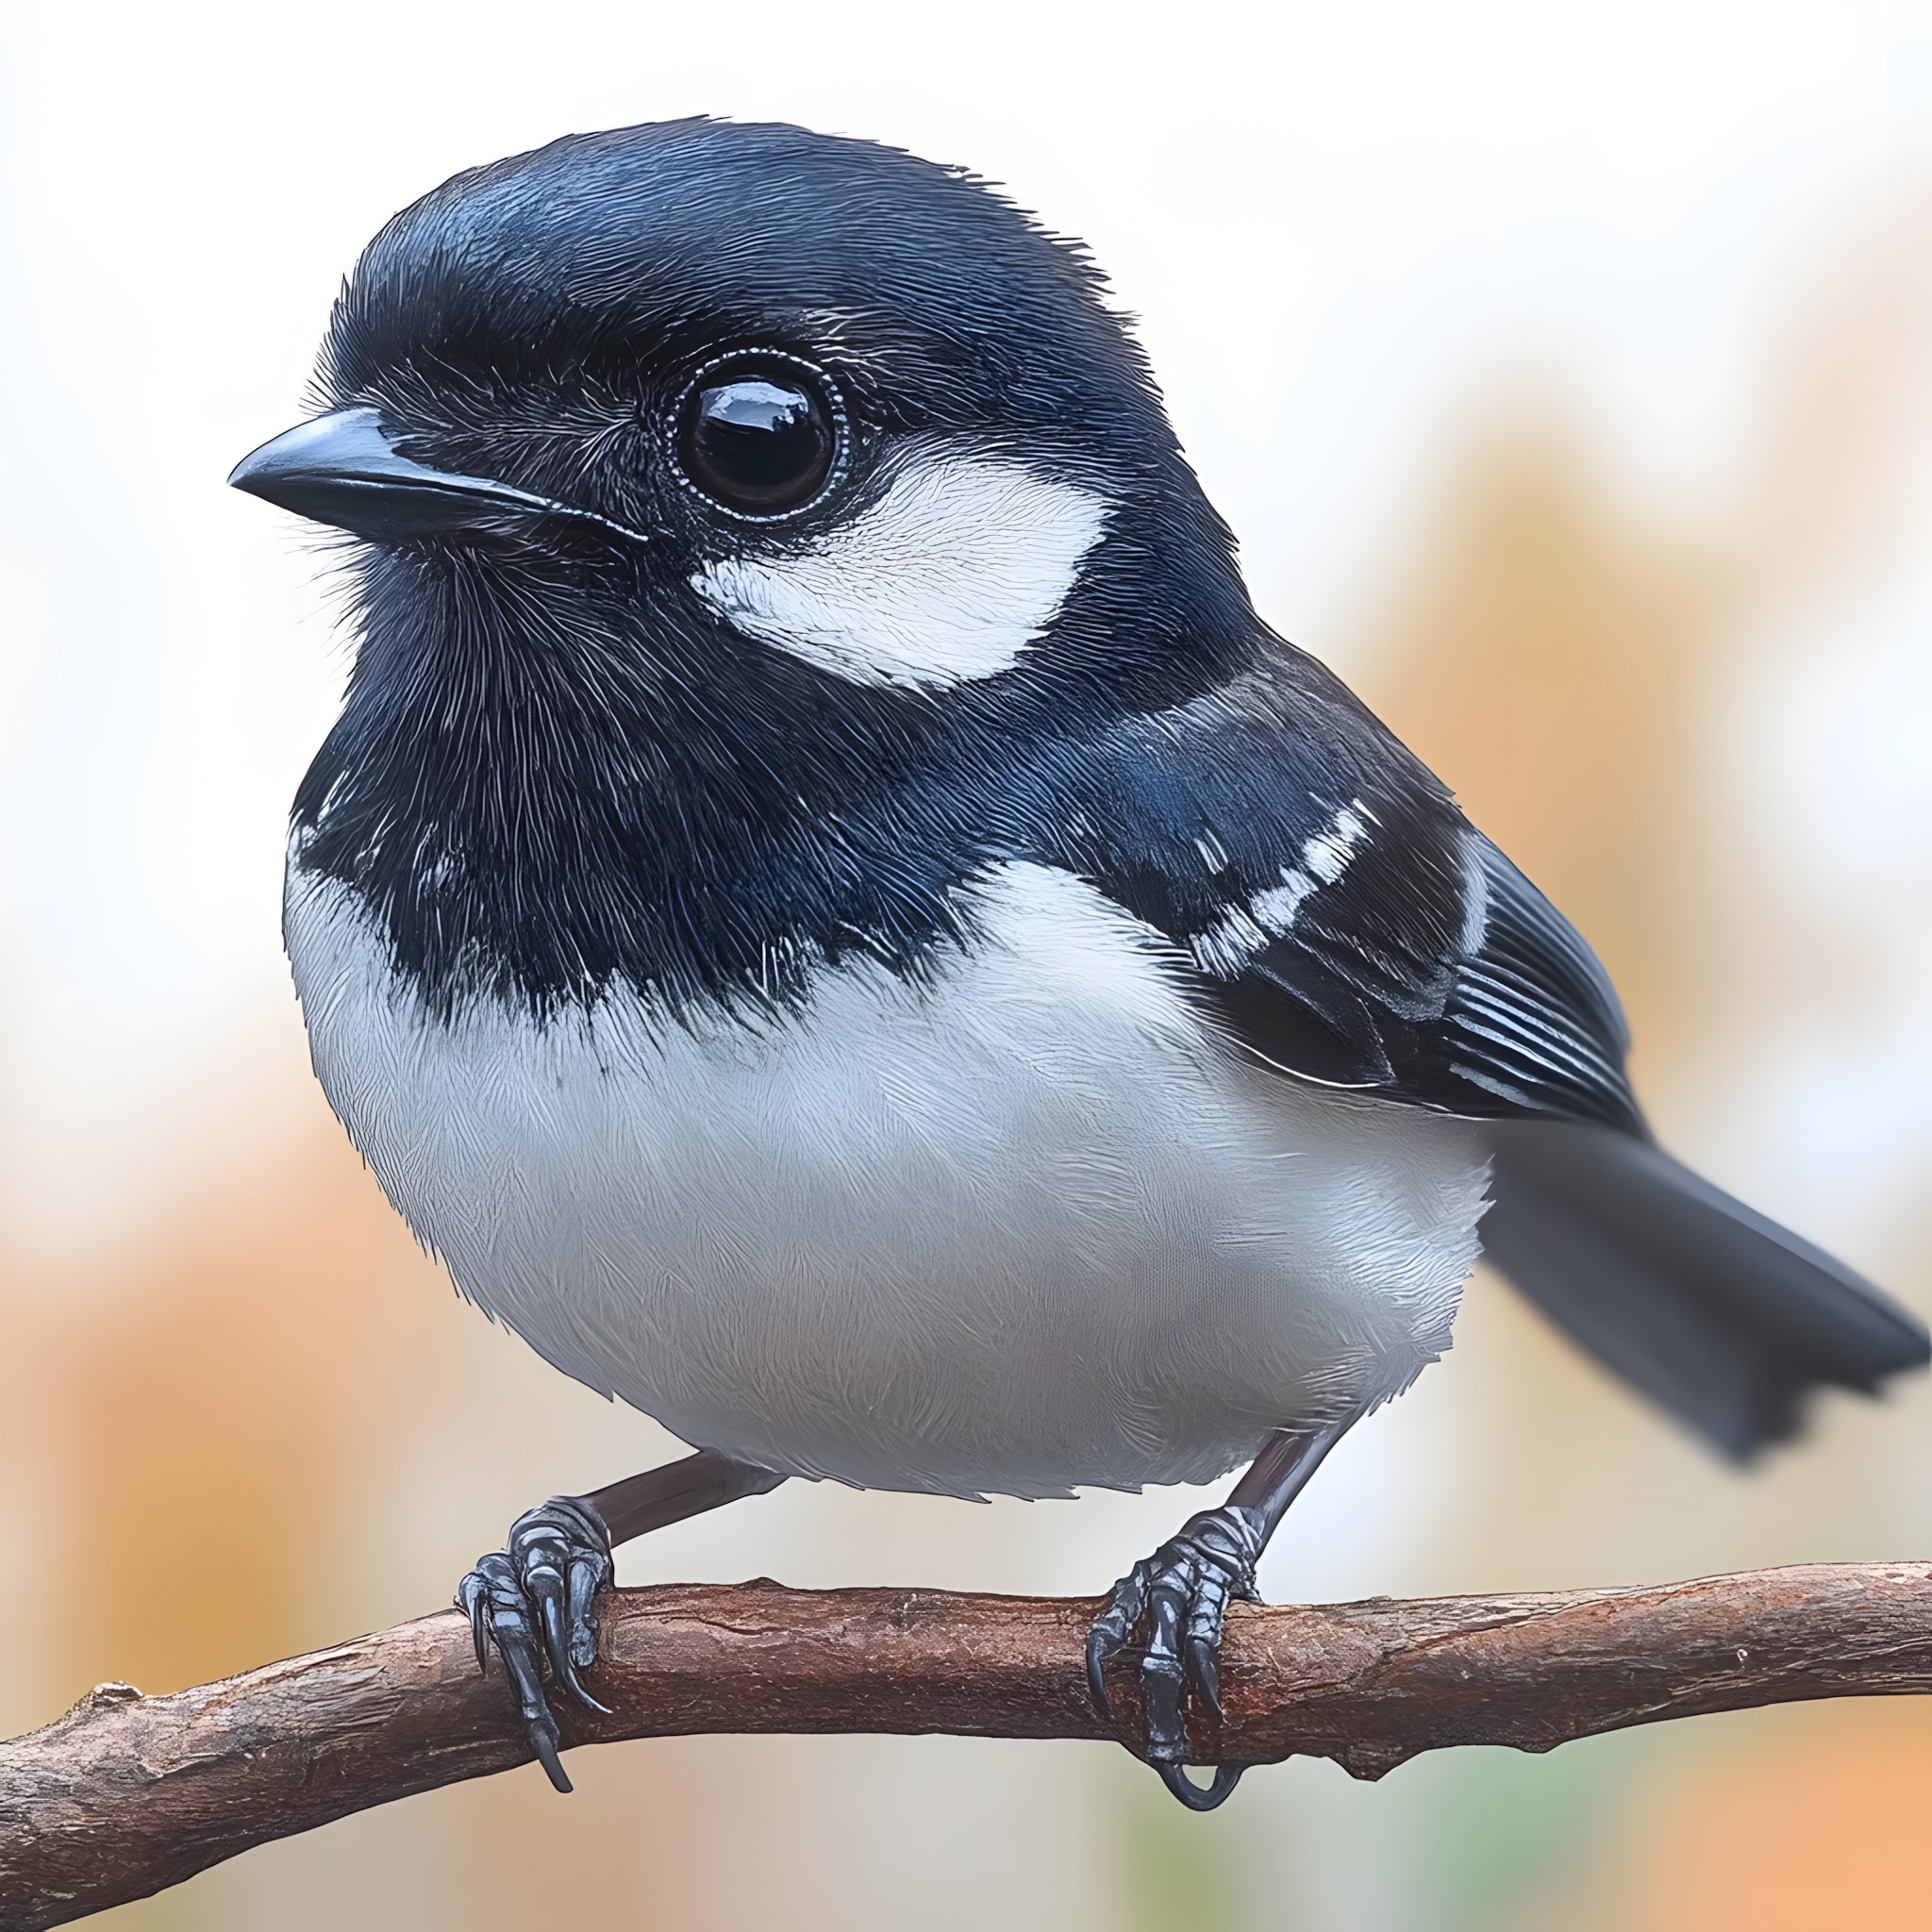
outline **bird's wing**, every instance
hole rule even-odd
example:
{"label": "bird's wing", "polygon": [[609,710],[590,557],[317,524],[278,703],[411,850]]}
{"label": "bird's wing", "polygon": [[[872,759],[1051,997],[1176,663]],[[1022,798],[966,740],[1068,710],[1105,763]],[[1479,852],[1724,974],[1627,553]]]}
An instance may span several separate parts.
{"label": "bird's wing", "polygon": [[1614,990],[1587,944],[1512,864],[1465,821],[1442,786],[1313,660],[1291,653],[1175,710],[1137,717],[1114,729],[1093,768],[1103,775],[1071,834],[1073,862],[1124,906],[1172,938],[1192,957],[1202,995],[1251,1052],[1297,1076],[1470,1117],[1581,1121],[1643,1132],[1623,1067],[1628,1038]]}
{"label": "bird's wing", "polygon": [[1444,789],[1318,665],[1291,655],[1176,711],[1133,719],[1110,735],[1103,784],[1078,814],[1074,862],[1114,898],[1191,954],[1193,986],[1250,1051],[1292,1074],[1485,1121],[1493,1160],[1493,1205],[1482,1226],[1486,1252],[1527,1296],[1585,1346],[1724,1450],[1742,1457],[1797,1426],[1804,1391],[1821,1382],[1864,1390],[1929,1357],[1925,1327],[1855,1273],[1690,1173],[1651,1141],[1623,1073],[1628,1037],[1614,991],[1587,944],[1509,861],[1462,819]]}

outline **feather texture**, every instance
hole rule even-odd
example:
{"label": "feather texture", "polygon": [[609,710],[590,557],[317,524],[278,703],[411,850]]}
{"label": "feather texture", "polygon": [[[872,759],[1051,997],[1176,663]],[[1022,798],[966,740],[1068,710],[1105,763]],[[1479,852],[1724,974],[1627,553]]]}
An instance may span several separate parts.
{"label": "feather texture", "polygon": [[1206,1481],[1251,1457],[1271,1428],[1357,1413],[1398,1391],[1442,1348],[1474,1256],[1487,1160],[1464,1124],[1287,1082],[1237,1058],[1188,999],[1174,948],[1071,874],[1028,865],[1001,867],[959,893],[960,934],[921,985],[871,961],[821,969],[801,1012],[749,1024],[720,1010],[680,1018],[625,990],[546,1021],[486,992],[440,1017],[394,966],[367,912],[295,858],[287,931],[320,1080],[391,1198],[467,1293],[578,1380],[641,1407],[689,1441],[783,1473],[948,1493],[1063,1494],[1073,1486]]}

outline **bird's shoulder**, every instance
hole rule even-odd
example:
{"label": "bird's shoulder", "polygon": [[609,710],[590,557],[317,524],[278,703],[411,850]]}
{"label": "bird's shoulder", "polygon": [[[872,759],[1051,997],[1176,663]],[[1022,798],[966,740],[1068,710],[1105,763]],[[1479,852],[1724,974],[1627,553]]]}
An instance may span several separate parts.
{"label": "bird's shoulder", "polygon": [[1089,780],[1060,826],[1063,860],[1177,946],[1198,994],[1247,1050],[1288,1074],[1440,1110],[1478,1117],[1557,1117],[1642,1127],[1623,1069],[1628,1036],[1612,984],[1586,942],[1512,863],[1465,819],[1448,790],[1331,674],[1307,656],[1278,645],[1231,677],[1176,706],[1114,721],[1083,761]]}

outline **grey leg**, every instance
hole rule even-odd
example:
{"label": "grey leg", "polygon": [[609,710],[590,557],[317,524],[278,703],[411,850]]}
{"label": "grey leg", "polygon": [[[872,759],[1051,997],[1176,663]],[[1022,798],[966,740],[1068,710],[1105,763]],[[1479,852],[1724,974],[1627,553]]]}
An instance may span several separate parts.
{"label": "grey leg", "polygon": [[784,1477],[708,1450],[578,1497],[557,1497],[516,1519],[501,1551],[485,1556],[461,1582],[455,1601],[471,1622],[479,1667],[485,1669],[492,1641],[503,1659],[531,1745],[557,1790],[572,1790],[558,1755],[558,1727],[544,1692],[543,1665],[565,1694],[591,1711],[606,1709],[584,1688],[577,1674],[595,1662],[597,1649],[593,1607],[597,1592],[613,1579],[612,1547],[647,1532],[775,1487]]}
{"label": "grey leg", "polygon": [[1115,1586],[1087,1641],[1087,1671],[1091,1695],[1104,1717],[1109,1714],[1104,1667],[1145,1619],[1146,1640],[1140,1671],[1145,1714],[1146,1756],[1174,1796],[1194,1810],[1213,1809],[1231,1793],[1243,1767],[1222,1765],[1208,1787],[1197,1786],[1185,1774],[1185,1705],[1189,1690],[1220,1720],[1218,1653],[1227,1604],[1234,1597],[1256,1601],[1255,1565],[1286,1510],[1349,1424],[1347,1421],[1307,1430],[1282,1430],[1271,1437],[1222,1507],[1199,1514]]}

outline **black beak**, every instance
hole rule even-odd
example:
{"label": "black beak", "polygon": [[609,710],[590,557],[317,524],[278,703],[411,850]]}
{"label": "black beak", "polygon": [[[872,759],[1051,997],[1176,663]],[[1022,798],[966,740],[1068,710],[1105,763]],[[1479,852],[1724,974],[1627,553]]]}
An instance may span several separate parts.
{"label": "black beak", "polygon": [[375,408],[363,406],[335,410],[298,425],[250,454],[228,475],[230,485],[316,521],[376,541],[395,541],[475,527],[510,516],[559,516],[595,523],[638,542],[644,535],[588,511],[491,479],[442,471],[414,461],[398,451]]}

